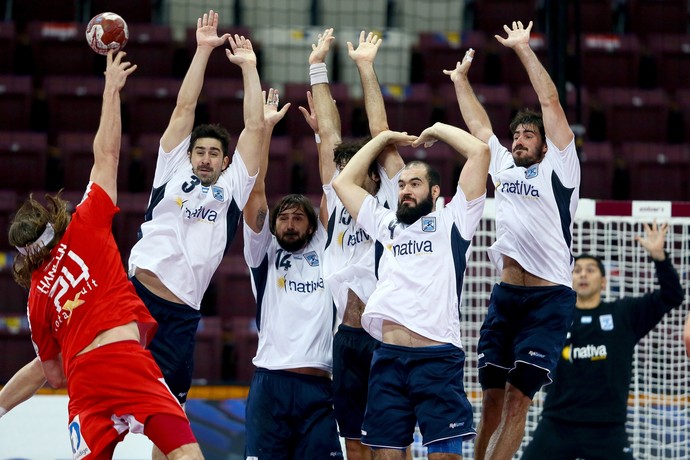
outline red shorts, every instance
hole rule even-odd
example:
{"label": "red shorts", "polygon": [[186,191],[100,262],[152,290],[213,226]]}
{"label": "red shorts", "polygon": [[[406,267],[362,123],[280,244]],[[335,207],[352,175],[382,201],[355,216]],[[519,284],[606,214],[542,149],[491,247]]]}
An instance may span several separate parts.
{"label": "red shorts", "polygon": [[[153,443],[166,454],[183,445],[196,442],[183,409],[165,384],[162,374],[150,353],[134,341],[125,341],[106,345],[74,358],[68,375],[69,413],[69,431],[74,459],[88,458],[111,458],[116,444],[122,440],[128,431],[147,434]],[[146,426],[154,415],[158,416],[154,422],[175,425],[175,431]]]}

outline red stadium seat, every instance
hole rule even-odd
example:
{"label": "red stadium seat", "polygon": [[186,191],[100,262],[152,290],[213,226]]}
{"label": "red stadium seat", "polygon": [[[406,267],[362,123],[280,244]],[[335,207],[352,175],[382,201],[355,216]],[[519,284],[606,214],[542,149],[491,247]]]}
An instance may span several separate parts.
{"label": "red stadium seat", "polygon": [[31,124],[31,111],[32,97],[31,76],[0,75],[0,97],[2,100],[2,115],[0,115],[0,126],[6,130],[29,131]]}
{"label": "red stadium seat", "polygon": [[[581,107],[579,120],[577,113],[577,91],[575,87],[569,86],[566,90],[566,97],[565,106],[566,116],[570,124],[580,124],[587,127],[589,120],[589,94],[586,88],[581,88],[580,99],[581,97]],[[541,110],[537,95],[531,85],[521,86],[518,90],[518,97],[520,101],[519,109],[528,108],[541,113]]]}
{"label": "red stadium seat", "polygon": [[620,88],[601,88],[598,93],[598,99],[602,106],[606,119],[606,126],[607,140],[614,143],[630,141],[653,142],[665,142],[667,134],[667,126],[669,111],[667,97],[664,91],[660,89],[652,90],[647,90]]}
{"label": "red stadium seat", "polygon": [[[511,92],[508,86],[473,85],[473,89],[479,100],[482,104],[488,115],[494,132],[499,138],[510,137],[509,126],[514,111],[513,104],[511,97]],[[465,127],[465,124],[461,117],[454,86],[450,84],[439,87],[439,95],[443,102],[446,114],[445,118],[446,122],[452,125]]]}
{"label": "red stadium seat", "polygon": [[104,81],[103,77],[67,76],[53,76],[45,78],[43,86],[48,104],[49,118],[49,135],[51,140],[55,139],[60,132],[87,132],[93,136],[98,128],[102,106]]}
{"label": "red stadium seat", "polygon": [[[311,85],[308,83],[286,83],[281,97],[281,104],[290,102],[292,105],[286,116],[285,123],[286,131],[294,143],[298,142],[304,137],[313,136],[313,132],[298,109],[298,106],[302,106],[308,109],[307,92],[311,90]],[[331,94],[336,103],[341,121],[341,132],[343,136],[347,136],[351,135],[353,109],[348,86],[343,83],[330,83]]]}
{"label": "red stadium seat", "polygon": [[431,124],[431,117],[433,109],[432,102],[432,95],[430,86],[424,82],[417,84],[412,84],[404,87],[396,85],[383,85],[381,89],[383,94],[384,102],[387,114],[388,124],[393,130],[408,132],[412,134],[418,134]]}
{"label": "red stadium seat", "polygon": [[582,36],[581,46],[582,54],[581,71],[582,83],[590,90],[600,87],[611,86],[622,86],[631,87],[636,86],[638,82],[640,53],[640,45],[638,37],[634,35],[597,34],[586,34]]}
{"label": "red stadium seat", "polygon": [[132,33],[132,25],[136,23],[151,23],[154,18],[154,13],[153,0],[138,0],[135,2],[131,0],[90,0],[87,4],[87,10],[84,14],[88,19],[102,12],[114,12],[123,17],[127,23],[129,28],[130,34]]}
{"label": "red stadium seat", "polygon": [[578,2],[568,2],[569,14],[569,19],[575,22],[575,5],[577,3],[580,9],[580,19],[579,24],[581,32],[586,33],[610,33],[614,31],[614,8],[612,0],[579,0]]}
{"label": "red stadium seat", "polygon": [[[128,23],[129,39],[124,49],[127,54],[126,60],[138,66],[134,74],[136,78],[143,77],[170,77],[173,71],[174,51],[174,45],[171,28],[166,25],[162,25],[142,23]],[[105,69],[105,60],[101,60],[102,68]],[[125,3],[132,3],[130,0]]]}
{"label": "red stadium seat", "polygon": [[[250,272],[244,259],[242,250],[236,255],[232,255],[224,257],[220,265],[214,274],[212,282],[216,285],[217,297],[217,303],[216,308],[224,323],[230,322],[231,318],[254,315],[256,310],[256,303],[252,291],[250,279]],[[243,230],[240,226],[237,233],[241,235]]]}
{"label": "red stadium seat", "polygon": [[493,0],[491,1],[479,1],[475,2],[476,8],[475,29],[484,31],[488,36],[493,37],[494,34],[506,35],[502,25],[510,25],[514,21],[522,21],[525,26],[537,17],[536,0]]}
{"label": "red stadium seat", "polygon": [[243,108],[244,88],[243,81],[232,79],[209,79],[205,81],[203,92],[207,102],[209,118],[209,123],[219,124],[223,127],[228,130],[232,137],[236,140],[239,135],[244,128]]}
{"label": "red stadium seat", "polygon": [[97,70],[102,65],[106,58],[93,52],[89,46],[85,46],[85,32],[86,24],[75,22],[30,22],[28,28],[34,65],[34,77],[41,78],[48,75],[68,75],[91,76],[98,75]]}
{"label": "red stadium seat", "polygon": [[424,32],[419,34],[419,44],[418,48],[423,66],[423,78],[425,82],[433,85],[440,84],[450,84],[450,77],[444,74],[442,70],[451,70],[455,68],[457,62],[461,60],[468,49],[473,47],[477,59],[470,71],[470,80],[483,83],[485,70],[487,39],[484,33],[480,31],[463,31],[462,33],[454,32],[441,33],[433,32]]}
{"label": "red stadium seat", "polygon": [[200,321],[196,336],[196,342],[194,352],[194,371],[193,378],[208,383],[218,382],[221,378],[221,371],[223,344],[223,334],[221,318],[213,316],[204,316]]}
{"label": "red stadium seat", "polygon": [[621,155],[629,162],[631,179],[630,194],[630,199],[685,201],[690,200],[690,190],[687,179],[690,169],[690,145],[685,144],[677,145],[646,143],[626,143],[621,145]]}
{"label": "red stadium seat", "polygon": [[675,102],[677,103],[682,115],[683,124],[682,127],[684,135],[682,137],[685,142],[690,142],[690,89],[683,89],[677,91],[675,95]]}
{"label": "red stadium seat", "polygon": [[0,22],[0,47],[3,51],[0,55],[0,73],[10,73],[14,71],[15,48],[16,43],[15,34],[15,24],[12,22]]}
{"label": "red stadium seat", "polygon": [[292,143],[290,138],[273,136],[269,152],[269,163],[266,180],[266,194],[269,198],[286,195],[290,192],[290,177],[289,172],[292,168]]}
{"label": "red stadium seat", "polygon": [[[77,0],[34,0],[30,1],[20,0],[15,0],[12,2],[12,19],[17,26],[19,31],[22,31],[28,22],[35,21],[70,22],[78,20],[77,15]],[[82,30],[81,38],[83,43],[84,38],[83,29]]]}
{"label": "red stadium seat", "polygon": [[113,220],[113,233],[121,253],[124,263],[126,267],[131,249],[138,240],[138,235],[139,229],[144,220],[150,194],[148,192],[136,193],[128,193],[118,192],[118,205],[120,212],[116,214]]}
{"label": "red stadium seat", "polygon": [[0,136],[0,163],[2,167],[0,171],[0,182],[6,188],[23,192],[35,190],[44,190],[46,181],[46,165],[48,145],[46,133],[8,131],[1,131]]}
{"label": "red stadium seat", "polygon": [[[205,75],[207,79],[213,78],[226,79],[235,79],[242,80],[242,75],[241,68],[228,60],[225,50],[231,48],[227,41],[224,45],[219,47],[212,52],[207,64]],[[234,36],[236,34],[250,38],[253,47],[257,53],[260,49],[259,44],[253,39],[250,31],[247,27],[234,26],[228,27],[223,24],[219,24],[218,34],[230,33]],[[185,34],[185,47],[188,61],[191,62],[197,46],[196,37],[196,27],[187,27]]]}
{"label": "red stadium seat", "polygon": [[631,32],[643,36],[652,33],[681,34],[688,34],[688,4],[687,0],[628,0],[628,8],[629,28]]}
{"label": "red stadium seat", "polygon": [[670,92],[674,91],[681,88],[686,88],[690,89],[690,37],[686,34],[678,34],[674,35],[664,34],[659,35],[649,35],[647,41],[651,54],[655,60],[657,83],[663,88]]}
{"label": "red stadium seat", "polygon": [[601,199],[612,199],[612,194],[613,165],[614,161],[613,151],[610,143],[599,143],[587,142],[582,146],[580,155],[581,175],[580,197],[584,198]]}
{"label": "red stadium seat", "polygon": [[176,104],[178,92],[181,84],[181,80],[170,78],[135,78],[128,80],[126,90],[128,101],[128,112],[130,123],[129,132],[134,143],[142,133],[159,133],[159,137],[166,129]]}
{"label": "red stadium seat", "polygon": [[[0,229],[3,229],[0,233],[0,251],[5,251],[12,249],[8,241],[8,230],[11,217],[18,209],[18,197],[16,192],[12,190],[0,190]],[[0,263],[0,271],[3,269]]]}

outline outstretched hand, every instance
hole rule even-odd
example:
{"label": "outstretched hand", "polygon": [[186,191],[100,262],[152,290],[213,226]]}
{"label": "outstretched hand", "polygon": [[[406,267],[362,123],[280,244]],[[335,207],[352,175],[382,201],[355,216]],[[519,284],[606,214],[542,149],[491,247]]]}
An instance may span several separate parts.
{"label": "outstretched hand", "polygon": [[333,28],[329,28],[324,30],[324,32],[318,35],[318,40],[316,44],[312,44],[312,52],[309,57],[309,64],[324,63],[327,55],[330,49],[331,44],[335,38],[333,34]]}
{"label": "outstretched hand", "polygon": [[262,93],[264,101],[264,123],[269,128],[273,128],[279,121],[283,119],[291,104],[289,103],[285,104],[282,109],[278,110],[279,100],[279,92],[273,88],[270,88],[267,95],[265,90]]}
{"label": "outstretched hand", "polygon": [[430,147],[438,141],[434,125],[425,129],[412,144],[412,147],[418,147],[422,145],[426,148]]}
{"label": "outstretched hand", "polygon": [[419,138],[416,136],[410,135],[406,132],[389,131],[385,131],[379,134],[385,136],[386,143],[387,145],[406,146],[412,145]]}
{"label": "outstretched hand", "polygon": [[636,235],[635,239],[650,255],[654,260],[659,261],[664,260],[666,256],[664,251],[665,239],[668,229],[668,224],[666,223],[659,226],[655,220],[651,226],[649,224],[645,224],[645,238]]}
{"label": "outstretched hand", "polygon": [[366,36],[364,29],[360,33],[359,42],[356,50],[351,42],[347,41],[348,55],[356,64],[369,63],[373,64],[377,53],[382,43],[382,39],[377,35],[370,31]]}
{"label": "outstretched hand", "polygon": [[311,91],[307,91],[308,110],[301,106],[297,107],[304,117],[306,121],[315,134],[319,134],[319,130],[318,121],[314,105],[313,97]]}
{"label": "outstretched hand", "polygon": [[521,21],[513,21],[511,28],[504,24],[504,29],[507,33],[509,35],[505,38],[495,34],[495,38],[504,46],[510,48],[514,48],[520,45],[529,45],[530,32],[533,25],[532,21],[530,21],[527,27],[524,27]]}
{"label": "outstretched hand", "polygon": [[218,14],[211,10],[209,12],[204,14],[202,18],[198,18],[197,23],[196,38],[198,47],[207,46],[213,48],[217,47],[223,44],[231,34],[225,34],[220,37],[217,36]]}
{"label": "outstretched hand", "polygon": [[464,56],[462,61],[458,61],[455,69],[451,70],[443,70],[443,73],[450,76],[452,82],[456,82],[456,81],[463,76],[466,77],[472,63],[475,51],[470,47],[466,52]]}
{"label": "outstretched hand", "polygon": [[136,70],[137,65],[132,65],[130,62],[121,60],[127,55],[124,51],[117,52],[110,50],[107,55],[107,62],[106,69],[104,73],[106,82],[106,85],[114,85],[116,90],[119,91],[124,87],[127,77]]}
{"label": "outstretched hand", "polygon": [[257,61],[256,54],[255,54],[250,40],[242,36],[236,34],[234,37],[232,35],[228,35],[228,40],[232,49],[226,49],[226,54],[229,61],[241,67],[247,65],[251,65],[256,66]]}

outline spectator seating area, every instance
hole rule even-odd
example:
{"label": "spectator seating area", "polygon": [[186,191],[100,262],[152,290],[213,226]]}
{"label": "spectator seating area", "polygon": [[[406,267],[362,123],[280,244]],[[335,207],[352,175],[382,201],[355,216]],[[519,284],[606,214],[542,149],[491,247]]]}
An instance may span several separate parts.
{"label": "spectator seating area", "polygon": [[[451,81],[441,70],[452,69],[468,47],[476,49],[470,78],[491,119],[497,136],[509,143],[508,123],[521,107],[538,108],[538,101],[516,56],[493,39],[509,20],[535,21],[531,48],[548,64],[550,43],[546,33],[551,28],[539,0],[349,0],[55,0],[0,0],[0,182],[0,254],[12,261],[5,231],[10,215],[28,194],[61,189],[77,202],[89,178],[92,138],[98,123],[105,58],[92,52],[84,40],[85,23],[96,13],[107,10],[121,14],[129,24],[128,59],[140,66],[123,91],[123,137],[120,176],[120,212],[113,227],[126,261],[148,202],[159,140],[174,106],[179,86],[196,47],[195,19],[210,8],[220,12],[220,31],[250,36],[258,53],[262,84],[281,89],[281,102],[293,102],[289,115],[275,130],[267,188],[271,199],[289,192],[307,193],[318,206],[320,184],[314,139],[296,106],[306,106],[309,52],[318,34],[327,26],[335,27],[336,45],[328,63],[331,88],[340,111],[344,137],[368,135],[358,74],[347,54],[346,40],[356,43],[361,29],[376,31],[385,39],[375,63],[392,129],[417,133],[437,120],[463,126]],[[577,129],[582,169],[582,198],[690,200],[690,36],[688,32],[688,0],[584,0],[568,3],[566,86],[564,96],[568,118]],[[256,340],[253,301],[239,233],[208,291],[203,310],[214,318],[205,330],[206,345],[214,351],[200,355],[223,357],[200,366],[200,378],[248,381]],[[242,128],[242,85],[240,69],[229,63],[220,49],[211,56],[196,121],[221,123],[236,138]],[[429,149],[404,149],[405,159],[425,158],[441,169],[445,191],[457,179],[463,163],[451,149],[437,144]],[[26,294],[12,282],[7,263],[0,270],[0,289],[6,294],[0,304],[0,315],[21,315],[25,308]]]}

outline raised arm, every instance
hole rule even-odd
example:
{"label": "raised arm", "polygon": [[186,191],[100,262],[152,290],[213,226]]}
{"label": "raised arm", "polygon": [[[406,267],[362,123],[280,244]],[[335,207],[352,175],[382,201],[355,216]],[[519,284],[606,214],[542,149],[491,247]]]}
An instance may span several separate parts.
{"label": "raised arm", "polygon": [[265,189],[265,182],[269,161],[269,155],[272,132],[276,124],[283,118],[290,106],[289,102],[279,112],[277,109],[279,102],[279,92],[270,87],[268,94],[265,98],[264,111],[264,138],[262,139],[260,153],[256,156],[260,159],[259,173],[244,209],[243,213],[246,224],[256,233],[259,233],[262,229],[269,211]]}
{"label": "raised arm", "polygon": [[319,153],[319,168],[322,184],[329,184],[335,172],[333,149],[341,142],[341,122],[337,107],[331,93],[327,75],[326,60],[331,44],[334,40],[333,29],[329,28],[319,35],[317,43],[312,45],[312,51],[309,57],[311,90],[314,115],[318,121],[318,134],[320,138]]}
{"label": "raised arm", "polygon": [[635,236],[636,241],[646,250],[655,263],[659,282],[659,294],[665,305],[676,307],[681,305],[684,299],[684,293],[679,276],[670,262],[663,263],[667,258],[665,250],[665,241],[668,229],[667,222],[659,226],[655,220],[651,225],[647,224],[644,225],[645,237]]}
{"label": "raised arm", "polygon": [[366,197],[371,195],[362,186],[367,174],[368,168],[378,155],[389,145],[410,145],[418,138],[404,133],[389,131],[383,131],[367,143],[357,152],[334,180],[332,184],[338,196],[352,217],[356,220],[360,209]]}
{"label": "raised arm", "polygon": [[563,149],[573,140],[574,135],[569,125],[563,109],[560,103],[558,91],[550,76],[539,60],[529,44],[529,40],[532,22],[525,28],[521,22],[512,22],[512,29],[504,24],[504,29],[508,35],[505,39],[497,35],[496,39],[503,45],[514,50],[527,72],[531,83],[538,97],[540,103],[544,124],[545,133],[559,149]]}
{"label": "raised arm", "polygon": [[233,63],[239,66],[242,71],[244,90],[243,108],[244,126],[237,143],[237,149],[250,175],[256,174],[259,170],[261,151],[260,151],[265,131],[264,118],[264,102],[257,67],[257,60],[250,40],[242,36],[235,35],[235,37],[229,36],[231,50],[226,50],[227,58]]}
{"label": "raised arm", "polygon": [[[374,63],[378,50],[382,44],[382,39],[371,32],[365,35],[365,31],[361,31],[358,45],[356,50],[351,42],[347,42],[348,54],[357,66],[363,91],[365,109],[369,125],[370,134],[373,138],[381,132],[389,129],[383,97],[374,67]],[[404,163],[395,145],[388,145],[376,160],[386,171],[388,178],[392,178],[404,167]]]}
{"label": "raised arm", "polygon": [[471,86],[468,79],[468,72],[474,57],[474,50],[470,48],[464,56],[462,61],[458,61],[454,70],[443,70],[444,74],[449,75],[454,85],[456,96],[463,119],[469,130],[472,135],[485,142],[489,140],[493,134],[493,130],[490,120],[486,111],[481,104]]}
{"label": "raised arm", "polygon": [[121,118],[120,91],[124,87],[127,77],[138,67],[122,60],[126,53],[120,51],[115,57],[111,50],[107,56],[107,64],[105,74],[105,82],[103,94],[103,101],[99,127],[94,139],[93,147],[94,157],[94,163],[90,175],[90,180],[102,187],[114,203],[117,203],[117,171],[120,155],[121,133]]}
{"label": "raised arm", "polygon": [[177,101],[168,125],[161,139],[161,145],[164,151],[169,152],[188,136],[192,130],[194,123],[196,106],[203,86],[204,76],[210,55],[214,48],[222,45],[230,34],[226,34],[218,37],[217,33],[218,19],[218,14],[211,10],[197,20],[197,28],[196,33],[197,47],[191,63],[184,78],[178,93]]}
{"label": "raised arm", "polygon": [[449,145],[466,159],[460,175],[458,184],[461,188],[467,200],[472,200],[485,194],[488,171],[490,160],[490,150],[487,144],[463,129],[442,123],[435,123],[432,127],[426,128],[412,145],[416,147],[423,144],[428,147],[438,140],[442,141]]}
{"label": "raised arm", "polygon": [[31,397],[47,382],[39,359],[35,358],[14,374],[14,375],[0,391],[0,417]]}

